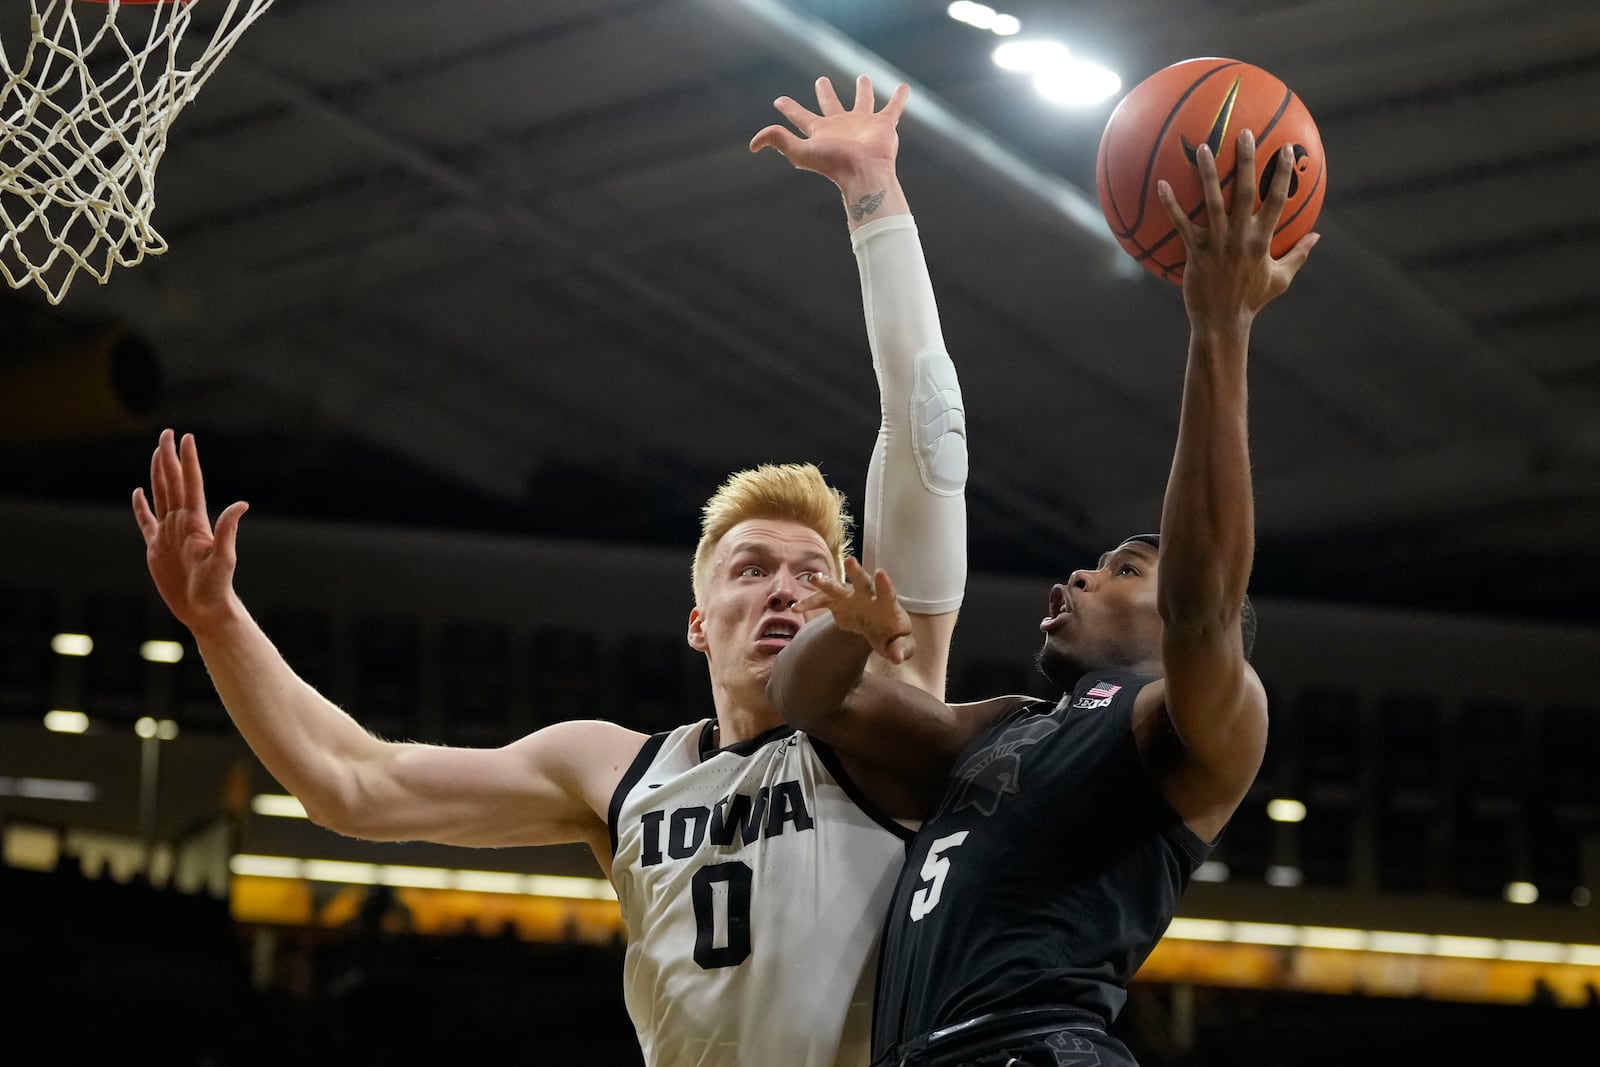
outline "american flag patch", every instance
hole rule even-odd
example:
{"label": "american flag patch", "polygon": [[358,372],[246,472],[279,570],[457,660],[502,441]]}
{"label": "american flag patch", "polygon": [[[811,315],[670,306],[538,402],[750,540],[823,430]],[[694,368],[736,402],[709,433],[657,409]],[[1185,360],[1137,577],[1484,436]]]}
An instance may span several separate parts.
{"label": "american flag patch", "polygon": [[1087,691],[1086,696],[1093,698],[1110,698],[1120,691],[1121,686],[1112,684],[1098,683]]}

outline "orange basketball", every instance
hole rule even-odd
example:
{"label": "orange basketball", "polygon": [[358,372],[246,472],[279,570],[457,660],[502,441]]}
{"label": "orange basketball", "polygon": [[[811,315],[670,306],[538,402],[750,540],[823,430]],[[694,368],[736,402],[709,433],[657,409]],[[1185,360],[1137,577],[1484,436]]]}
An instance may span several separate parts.
{"label": "orange basketball", "polygon": [[1304,103],[1275,76],[1256,66],[1225,58],[1194,58],[1163,68],[1134,87],[1113,111],[1101,136],[1096,167],[1098,196],[1104,217],[1123,248],[1151,273],[1173,282],[1181,282],[1187,251],[1156,195],[1157,181],[1168,180],[1179,204],[1198,225],[1206,222],[1204,198],[1193,152],[1201,143],[1209,144],[1216,158],[1224,198],[1231,210],[1236,174],[1236,148],[1239,131],[1249,128],[1257,139],[1256,174],[1251,176],[1261,197],[1265,198],[1278,165],[1276,152],[1286,144],[1293,147],[1295,162],[1286,206],[1270,247],[1273,257],[1281,256],[1312,228],[1322,207],[1326,186],[1324,153],[1318,130]]}

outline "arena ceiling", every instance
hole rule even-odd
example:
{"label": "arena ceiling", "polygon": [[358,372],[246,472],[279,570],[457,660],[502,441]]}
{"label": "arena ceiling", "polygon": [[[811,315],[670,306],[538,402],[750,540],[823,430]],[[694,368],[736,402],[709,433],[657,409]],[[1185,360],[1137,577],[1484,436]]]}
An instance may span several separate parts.
{"label": "arena ceiling", "polygon": [[[217,503],[244,496],[261,513],[687,546],[698,504],[728,470],[766,460],[814,459],[858,501],[877,412],[853,259],[834,187],[746,144],[784,93],[806,101],[816,75],[912,83],[900,158],[966,397],[973,466],[970,494],[974,570],[1056,575],[1157,520],[1175,426],[1186,329],[1179,291],[1132,268],[1093,215],[1093,157],[1109,108],[1063,111],[989,60],[997,39],[947,18],[942,0],[386,0],[277,0],[179,120],[159,172],[155,221],[171,250],[98,285],[80,280],[57,308],[30,291],[0,294],[5,435],[0,494],[124,504],[161,425],[199,434]],[[1600,581],[1600,9],[1592,0],[1021,0],[996,6],[1121,72],[1127,86],[1168,63],[1202,54],[1238,57],[1280,74],[1317,116],[1330,165],[1321,244],[1295,287],[1257,323],[1252,368],[1252,430],[1258,509],[1257,594],[1594,623]],[[161,382],[144,422],[85,425],[22,417],[73,406],[42,384],[38,338],[79,335],[108,324],[153,352]]]}

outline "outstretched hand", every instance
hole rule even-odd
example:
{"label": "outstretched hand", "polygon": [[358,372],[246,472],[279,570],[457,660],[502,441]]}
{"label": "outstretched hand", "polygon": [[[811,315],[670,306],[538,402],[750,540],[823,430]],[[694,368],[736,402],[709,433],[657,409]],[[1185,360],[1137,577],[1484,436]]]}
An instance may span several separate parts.
{"label": "outstretched hand", "polygon": [[818,590],[798,602],[795,608],[804,612],[827,607],[839,628],[860,635],[876,653],[895,664],[903,663],[915,654],[916,648],[909,616],[901,605],[886,573],[881,569],[869,576],[857,559],[852,556],[845,559],[845,582],[840,582],[828,575],[815,573],[810,576],[809,583]]}
{"label": "outstretched hand", "polygon": [[146,544],[147,565],[162,598],[179,621],[192,629],[219,618],[228,608],[233,594],[232,578],[236,563],[236,543],[239,521],[249,505],[243,502],[232,503],[218,518],[214,529],[209,521],[197,448],[192,434],[185,434],[178,444],[171,429],[163,430],[151,462],[151,498],[147,502],[143,489],[134,489],[132,500],[134,515]]}
{"label": "outstretched hand", "polygon": [[778,98],[773,105],[798,131],[800,135],[781,125],[768,126],[757,133],[750,142],[751,152],[773,147],[798,168],[822,174],[844,189],[865,171],[884,166],[892,168],[898,151],[897,125],[909,95],[909,86],[900,83],[882,109],[874,112],[875,100],[870,78],[862,74],[856,81],[856,94],[852,109],[845,109],[827,76],[816,80],[818,111],[814,112],[786,96]]}
{"label": "outstretched hand", "polygon": [[[1168,182],[1158,182],[1157,192],[1162,205],[1187,248],[1182,290],[1190,317],[1195,324],[1225,324],[1223,318],[1241,316],[1248,322],[1260,309],[1287,289],[1321,235],[1308,233],[1278,260],[1271,257],[1270,244],[1287,202],[1290,180],[1294,170],[1291,149],[1285,147],[1265,201],[1259,200],[1255,180],[1235,180],[1232,212],[1225,205],[1214,154],[1202,143],[1195,154],[1203,188],[1208,226],[1197,226],[1178,203]],[[1242,130],[1238,138],[1235,175],[1254,176],[1256,147],[1252,131]]]}

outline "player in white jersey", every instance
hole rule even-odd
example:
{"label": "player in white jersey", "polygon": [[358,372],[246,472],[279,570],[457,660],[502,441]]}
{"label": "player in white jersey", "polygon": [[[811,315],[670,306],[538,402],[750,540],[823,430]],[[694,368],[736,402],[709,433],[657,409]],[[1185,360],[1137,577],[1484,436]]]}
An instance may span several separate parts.
{"label": "player in white jersey", "polygon": [[[616,887],[629,933],[626,998],[650,1067],[855,1067],[866,1064],[872,968],[889,892],[903,857],[903,830],[890,817],[911,814],[899,782],[870,765],[837,759],[818,743],[785,727],[765,695],[773,661],[806,620],[795,608],[811,573],[839,575],[850,546],[844,499],[811,465],[768,466],[735,474],[708,502],[695,558],[688,642],[707,657],[715,716],[654,738],[602,720],[558,723],[497,749],[456,748],[379,739],[297,676],[233,591],[238,526],[247,504],[234,502],[211,523],[195,441],[167,430],[152,459],[150,497],[136,489],[133,502],[153,581],[174,615],[190,629],[229,716],[268,771],[301,801],[313,822],[352,837],[494,847],[584,842]],[[797,167],[823,173],[841,188],[858,263],[883,417],[868,476],[862,553],[872,565],[890,569],[912,614],[913,662],[873,665],[942,698],[949,643],[965,584],[965,431],[955,371],[944,348],[926,268],[895,168],[904,87],[878,112],[864,77],[849,110],[818,80],[819,114],[780,98],[777,109],[807,136],[770,126],[750,146],[776,148]]]}
{"label": "player in white jersey", "polygon": [[[625,996],[649,1062],[668,1064],[729,1063],[826,1067],[860,1059],[849,1051],[867,1046],[878,931],[910,834],[860,794],[829,748],[787,726],[717,751],[710,748],[710,725],[701,722],[650,739],[619,791],[613,880],[625,911],[638,919],[643,936],[630,939],[624,970]],[[711,1043],[738,1034],[737,1058]],[[695,1019],[713,1021],[714,1029],[697,1029]]]}

